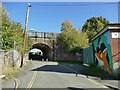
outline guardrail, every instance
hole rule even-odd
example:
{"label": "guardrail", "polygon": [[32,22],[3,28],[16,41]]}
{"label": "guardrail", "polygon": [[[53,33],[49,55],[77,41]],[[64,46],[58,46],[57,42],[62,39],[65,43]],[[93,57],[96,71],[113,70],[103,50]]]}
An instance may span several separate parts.
{"label": "guardrail", "polygon": [[56,37],[56,33],[44,32],[32,32],[28,31],[27,34],[31,37],[46,38],[55,38]]}

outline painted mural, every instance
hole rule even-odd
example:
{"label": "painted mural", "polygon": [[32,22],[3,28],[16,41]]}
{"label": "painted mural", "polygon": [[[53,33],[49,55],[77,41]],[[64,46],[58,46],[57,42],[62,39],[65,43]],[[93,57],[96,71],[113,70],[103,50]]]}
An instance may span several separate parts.
{"label": "painted mural", "polygon": [[110,33],[108,30],[107,32],[100,36],[96,39],[95,39],[93,43],[94,47],[95,61],[97,66],[100,66],[102,69],[107,70],[111,75],[112,73],[113,66],[112,63],[112,56],[110,42]]}

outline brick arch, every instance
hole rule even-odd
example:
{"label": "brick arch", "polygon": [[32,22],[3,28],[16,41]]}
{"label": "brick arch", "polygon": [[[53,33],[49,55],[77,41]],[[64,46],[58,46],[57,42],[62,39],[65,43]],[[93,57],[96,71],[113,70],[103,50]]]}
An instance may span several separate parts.
{"label": "brick arch", "polygon": [[52,48],[48,45],[50,44],[42,43],[34,43],[32,46],[32,48],[39,48],[37,49],[45,48],[50,49]]}
{"label": "brick arch", "polygon": [[53,44],[52,40],[49,39],[37,38],[37,41],[35,38],[31,38],[31,40],[32,46],[39,43],[44,44],[48,46],[52,49],[53,45]]}
{"label": "brick arch", "polygon": [[47,52],[48,49],[49,53],[49,58],[54,59],[55,47],[54,39],[55,41],[57,34],[58,33],[46,32],[41,32],[31,31],[31,30],[27,32],[27,33],[30,38],[32,45],[33,46],[38,46],[36,47],[41,49],[41,46],[42,45],[46,46],[43,48],[42,49],[45,49],[43,51]]}
{"label": "brick arch", "polygon": [[42,43],[38,42],[34,42],[33,44],[32,42],[32,46],[39,44],[39,45],[42,44],[46,45],[47,46],[51,49],[52,49],[52,47],[49,43],[43,42]]}
{"label": "brick arch", "polygon": [[[43,55],[41,56],[35,56],[40,58],[37,58],[37,59],[41,60],[41,58],[47,60],[45,59],[49,59],[50,61],[51,57],[51,54],[52,50],[50,46],[48,44],[44,43],[35,43],[32,45],[32,49],[36,48],[41,50],[43,53]],[[31,55],[31,57],[32,57],[32,56]]]}

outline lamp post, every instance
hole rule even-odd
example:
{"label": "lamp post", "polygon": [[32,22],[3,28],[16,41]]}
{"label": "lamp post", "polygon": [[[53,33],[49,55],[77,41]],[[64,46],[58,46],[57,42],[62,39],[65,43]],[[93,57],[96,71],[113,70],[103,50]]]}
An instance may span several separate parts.
{"label": "lamp post", "polygon": [[29,11],[31,6],[29,2],[28,5],[26,15],[25,25],[24,34],[23,45],[21,55],[21,66],[20,67],[24,66],[23,65],[23,60],[25,51],[26,41],[26,32],[28,25],[28,21]]}

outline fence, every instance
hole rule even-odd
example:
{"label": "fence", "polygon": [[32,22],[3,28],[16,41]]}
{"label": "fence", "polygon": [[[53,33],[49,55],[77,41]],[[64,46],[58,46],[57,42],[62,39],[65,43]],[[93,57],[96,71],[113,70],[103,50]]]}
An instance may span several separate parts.
{"label": "fence", "polygon": [[92,45],[87,48],[84,48],[82,51],[82,52],[83,57],[82,55],[83,63],[90,64],[90,65],[94,64],[94,60],[93,49]]}

